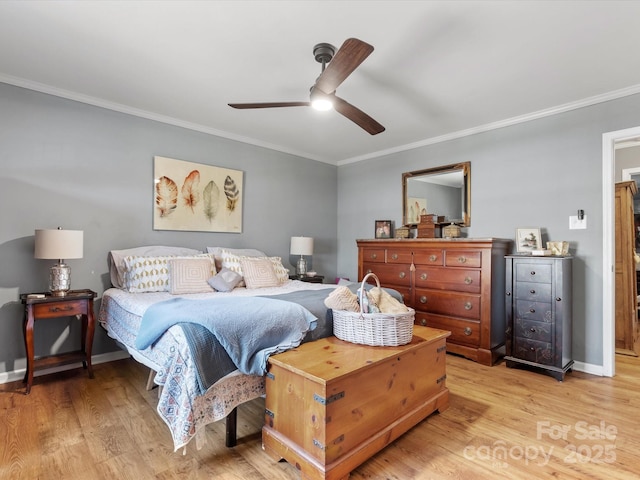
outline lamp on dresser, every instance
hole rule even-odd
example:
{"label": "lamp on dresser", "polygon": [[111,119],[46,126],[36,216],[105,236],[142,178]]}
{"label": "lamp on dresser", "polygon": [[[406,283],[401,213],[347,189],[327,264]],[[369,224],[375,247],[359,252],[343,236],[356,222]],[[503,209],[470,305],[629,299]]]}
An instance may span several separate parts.
{"label": "lamp on dresser", "polygon": [[35,230],[35,248],[34,257],[37,259],[57,259],[59,262],[50,268],[49,287],[52,296],[65,296],[70,289],[70,267],[64,263],[64,259],[75,259],[83,257],[83,231],[75,230],[64,230],[60,227],[57,229],[43,229]]}
{"label": "lamp on dresser", "polygon": [[296,265],[296,274],[299,276],[304,276],[307,272],[307,263],[304,256],[310,256],[313,254],[314,240],[312,237],[297,236],[299,237],[291,237],[290,255],[300,255]]}

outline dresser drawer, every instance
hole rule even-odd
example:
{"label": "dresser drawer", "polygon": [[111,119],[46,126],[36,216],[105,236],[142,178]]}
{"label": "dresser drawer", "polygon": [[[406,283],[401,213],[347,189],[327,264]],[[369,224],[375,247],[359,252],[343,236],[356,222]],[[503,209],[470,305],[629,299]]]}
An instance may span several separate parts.
{"label": "dresser drawer", "polygon": [[429,312],[473,319],[480,319],[480,297],[475,295],[444,291],[421,289],[415,289],[415,309]]}
{"label": "dresser drawer", "polygon": [[401,263],[412,264],[412,252],[408,250],[404,249],[387,249],[386,254],[386,259],[387,263]]}
{"label": "dresser drawer", "polygon": [[442,266],[444,263],[444,254],[443,250],[439,249],[421,249],[413,253],[413,263],[416,265],[425,265]]}
{"label": "dresser drawer", "polygon": [[410,287],[410,282],[411,278],[410,273],[410,265],[396,264],[363,263],[363,276],[369,273],[374,273],[379,279],[381,286],[389,286],[393,288],[394,285],[397,285]]}
{"label": "dresser drawer", "polygon": [[516,300],[516,306],[515,317],[518,319],[530,320],[549,323],[553,321],[553,317],[552,313],[551,304],[547,302],[532,302],[520,300]]}
{"label": "dresser drawer", "polygon": [[416,311],[414,324],[450,331],[452,335],[446,340],[449,342],[471,346],[478,346],[480,341],[480,323],[475,321],[438,315],[422,311]]}
{"label": "dresser drawer", "polygon": [[33,305],[34,318],[54,318],[64,316],[84,315],[87,314],[86,302],[82,299],[77,301],[68,301],[63,304],[50,304],[46,303]]}
{"label": "dresser drawer", "polygon": [[514,350],[513,355],[517,358],[536,363],[546,365],[553,365],[554,361],[553,348],[551,343],[536,341],[537,340],[524,339],[520,337],[514,337]]}
{"label": "dresser drawer", "polygon": [[363,263],[369,263],[373,262],[378,263],[385,263],[385,249],[381,248],[366,248],[362,250]]}
{"label": "dresser drawer", "polygon": [[517,283],[518,282],[547,283],[551,283],[552,277],[551,272],[553,267],[549,264],[515,263],[515,270]]}
{"label": "dresser drawer", "polygon": [[479,251],[446,250],[445,250],[444,257],[444,264],[448,267],[458,267],[481,268],[481,263],[482,253]]}
{"label": "dresser drawer", "polygon": [[523,340],[529,339],[539,341],[550,343],[552,342],[552,334],[551,332],[553,325],[549,323],[539,322],[521,319],[517,319],[515,322],[514,333],[515,337],[519,337]]}
{"label": "dresser drawer", "polygon": [[516,299],[535,301],[551,302],[552,297],[552,289],[550,283],[517,282],[515,291]]}
{"label": "dresser drawer", "polygon": [[481,270],[459,269],[455,269],[432,267],[416,266],[415,275],[415,285],[419,288],[428,288],[433,289],[458,291],[476,293],[480,293],[481,287],[480,281],[481,275]]}

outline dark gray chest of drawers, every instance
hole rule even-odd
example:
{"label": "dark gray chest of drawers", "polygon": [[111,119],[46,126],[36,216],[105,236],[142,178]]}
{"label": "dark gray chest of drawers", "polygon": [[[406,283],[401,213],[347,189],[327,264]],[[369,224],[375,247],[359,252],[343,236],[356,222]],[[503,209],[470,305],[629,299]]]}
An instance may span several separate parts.
{"label": "dark gray chest of drawers", "polygon": [[538,257],[513,255],[505,257],[506,261],[506,354],[505,358],[507,367],[526,365],[543,369],[559,381],[563,381],[565,373],[571,369],[573,364],[572,351],[572,257]]}

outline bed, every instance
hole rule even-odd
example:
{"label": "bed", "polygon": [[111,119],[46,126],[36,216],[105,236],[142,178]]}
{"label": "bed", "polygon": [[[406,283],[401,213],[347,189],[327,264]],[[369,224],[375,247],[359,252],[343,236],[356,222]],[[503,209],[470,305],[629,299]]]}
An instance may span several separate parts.
{"label": "bed", "polygon": [[[179,251],[158,247],[141,247],[124,251],[112,251],[109,256],[110,270],[113,287],[104,291],[98,317],[99,322],[109,335],[136,360],[156,372],[153,382],[161,387],[157,409],[158,413],[168,426],[172,436],[175,451],[185,447],[195,438],[196,448],[200,448],[204,439],[203,431],[207,424],[229,417],[227,424],[227,446],[235,443],[235,410],[238,405],[263,395],[265,390],[263,376],[258,370],[245,369],[245,374],[235,366],[219,372],[217,376],[203,380],[202,361],[194,349],[193,328],[179,320],[151,342],[144,346],[140,344],[141,330],[149,323],[150,312],[166,308],[171,302],[208,306],[200,310],[219,311],[210,307],[210,302],[249,305],[253,302],[261,302],[273,308],[279,308],[285,304],[293,304],[311,314],[315,321],[309,321],[306,330],[303,325],[292,338],[299,334],[298,342],[267,348],[267,355],[258,362],[266,364],[266,356],[293,347],[302,342],[330,336],[332,332],[331,312],[324,307],[323,301],[336,286],[285,279],[281,275],[277,285],[248,288],[256,285],[237,285],[228,291],[198,290],[201,286],[190,286],[184,291],[165,286],[148,288],[125,288],[129,284],[126,258],[135,257],[150,262],[150,258],[164,257],[177,277],[176,259],[194,263],[193,258],[209,258],[218,275],[232,267],[232,262],[225,262],[218,252],[209,256],[184,249]],[[261,251],[233,251],[232,261],[252,255],[258,259],[268,258]],[[221,350],[214,337],[214,348],[208,343],[209,362],[222,363],[212,352]],[[249,276],[247,271],[241,279],[249,283]],[[170,273],[162,271],[161,276]]]}

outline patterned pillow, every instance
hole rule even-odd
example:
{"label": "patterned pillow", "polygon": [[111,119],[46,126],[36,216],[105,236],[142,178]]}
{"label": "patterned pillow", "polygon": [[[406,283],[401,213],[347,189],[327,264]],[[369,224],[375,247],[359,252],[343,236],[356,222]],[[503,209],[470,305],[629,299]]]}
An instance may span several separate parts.
{"label": "patterned pillow", "polygon": [[244,276],[241,261],[244,259],[251,258],[268,259],[272,264],[280,284],[289,280],[289,271],[282,264],[281,257],[270,257],[262,256],[258,257],[237,255],[229,250],[224,249],[220,252],[221,264],[221,268],[226,268]]}
{"label": "patterned pillow", "polygon": [[128,291],[134,293],[169,291],[169,260],[175,258],[189,258],[206,257],[211,258],[211,254],[202,254],[191,256],[140,256],[134,255],[125,257],[123,261],[125,268],[123,282],[124,280],[123,288]]}
{"label": "patterned pillow", "polygon": [[247,288],[252,289],[271,287],[279,286],[280,282],[276,274],[272,263],[269,258],[263,257],[243,257],[240,261],[244,279]]}
{"label": "patterned pillow", "polygon": [[215,259],[216,265],[218,272],[222,267],[222,258],[225,251],[229,254],[235,255],[239,257],[241,256],[252,257],[266,257],[267,255],[263,252],[259,250],[250,248],[242,249],[222,247],[206,247],[207,253],[213,254]]}
{"label": "patterned pillow", "polygon": [[182,294],[212,292],[212,288],[207,282],[215,273],[215,266],[212,258],[193,257],[191,258],[173,258],[169,260],[169,290],[171,294]]}

